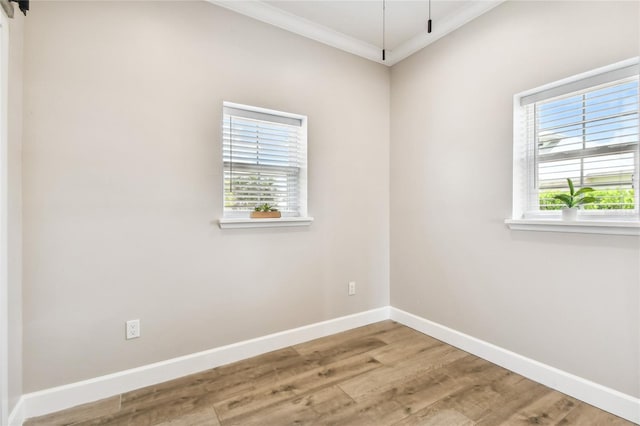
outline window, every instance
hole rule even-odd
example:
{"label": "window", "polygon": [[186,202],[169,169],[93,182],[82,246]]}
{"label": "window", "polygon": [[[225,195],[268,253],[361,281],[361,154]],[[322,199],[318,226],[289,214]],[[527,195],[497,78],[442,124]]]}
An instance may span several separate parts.
{"label": "window", "polygon": [[304,116],[225,102],[223,106],[223,151],[224,173],[224,218],[248,218],[250,213],[255,207],[266,203],[278,209],[284,218],[306,217],[307,213],[306,202],[306,140],[307,118]]}
{"label": "window", "polygon": [[559,218],[562,204],[552,196],[568,191],[566,178],[571,178],[577,188],[587,186],[594,188],[593,195],[597,201],[585,207],[580,216],[586,220],[638,220],[638,179],[640,170],[639,149],[639,122],[638,58],[636,58],[567,79],[517,95],[514,99],[514,219]]}

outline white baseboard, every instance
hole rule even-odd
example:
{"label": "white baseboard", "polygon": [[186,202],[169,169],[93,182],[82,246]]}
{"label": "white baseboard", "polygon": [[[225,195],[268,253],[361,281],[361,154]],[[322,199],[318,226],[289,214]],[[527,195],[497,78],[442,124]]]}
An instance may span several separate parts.
{"label": "white baseboard", "polygon": [[388,319],[393,320],[557,390],[640,425],[640,399],[633,397],[523,356],[431,321],[393,307],[384,307],[313,324],[205,351],[87,380],[23,395],[9,417],[9,426],[20,426],[26,418],[35,417],[173,379],[307,341]]}
{"label": "white baseboard", "polygon": [[24,414],[24,396],[19,398],[18,402],[14,408],[10,413],[8,419],[8,426],[21,426],[26,418]]}
{"label": "white baseboard", "polygon": [[510,370],[537,382],[621,417],[632,422],[640,424],[640,399],[631,396],[531,359],[484,341],[396,308],[390,307],[390,318],[402,324]]}
{"label": "white baseboard", "polygon": [[164,361],[87,380],[23,395],[17,407],[12,411],[10,426],[19,426],[27,418],[39,416],[82,404],[98,400],[143,387],[152,385],[209,369],[293,345],[384,320],[389,318],[389,307],[383,307],[276,333]]}

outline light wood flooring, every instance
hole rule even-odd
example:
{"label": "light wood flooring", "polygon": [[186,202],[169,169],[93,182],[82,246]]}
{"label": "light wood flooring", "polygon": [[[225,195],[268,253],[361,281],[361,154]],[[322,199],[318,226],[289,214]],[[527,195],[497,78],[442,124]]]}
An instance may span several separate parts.
{"label": "light wood flooring", "polygon": [[24,425],[184,425],[188,426],[205,425],[443,425],[633,425],[631,423],[392,321],[385,321],[280,350],[178,379],[27,421]]}

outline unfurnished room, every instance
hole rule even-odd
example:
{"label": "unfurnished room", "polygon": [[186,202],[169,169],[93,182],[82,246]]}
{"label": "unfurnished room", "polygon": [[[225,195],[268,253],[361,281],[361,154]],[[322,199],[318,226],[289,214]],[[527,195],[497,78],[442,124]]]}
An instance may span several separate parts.
{"label": "unfurnished room", "polygon": [[270,426],[289,425],[640,425],[640,130],[639,105],[640,1],[634,0],[112,0],[0,0],[0,425]]}

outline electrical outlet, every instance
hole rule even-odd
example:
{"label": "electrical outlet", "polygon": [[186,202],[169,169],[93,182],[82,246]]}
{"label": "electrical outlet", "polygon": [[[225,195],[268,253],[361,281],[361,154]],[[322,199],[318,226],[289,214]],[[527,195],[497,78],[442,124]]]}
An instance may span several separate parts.
{"label": "electrical outlet", "polygon": [[132,339],[140,337],[140,320],[138,319],[134,319],[136,320],[132,320],[126,321],[126,339]]}
{"label": "electrical outlet", "polygon": [[356,283],[355,281],[351,281],[348,285],[348,295],[351,296],[352,296],[356,294]]}

